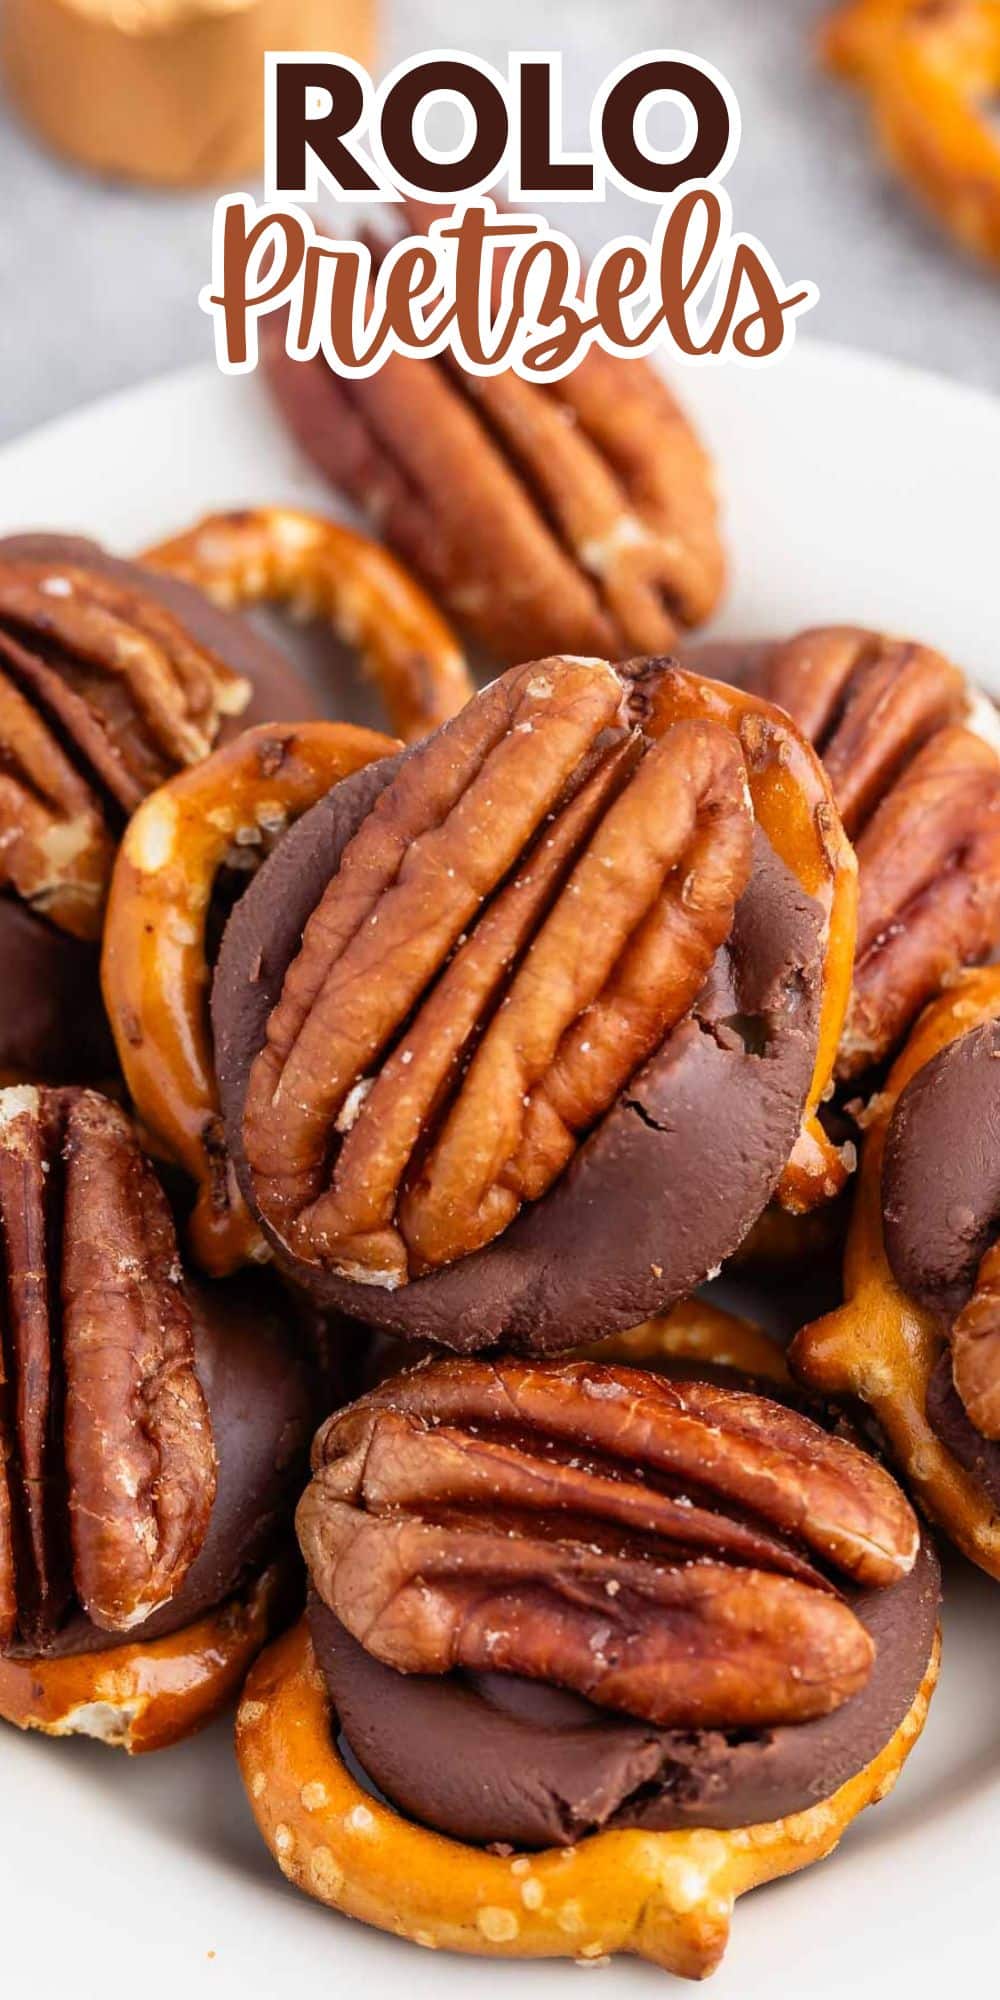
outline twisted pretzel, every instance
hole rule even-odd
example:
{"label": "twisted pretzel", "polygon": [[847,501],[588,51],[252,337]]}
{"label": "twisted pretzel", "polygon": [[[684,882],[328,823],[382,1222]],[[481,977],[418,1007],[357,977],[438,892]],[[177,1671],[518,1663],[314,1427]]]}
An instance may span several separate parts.
{"label": "twisted pretzel", "polygon": [[285,1875],[307,1894],[358,1919],[423,1946],[505,1957],[568,1957],[587,1964],[620,1952],[636,1954],[680,1976],[703,1978],[716,1967],[726,1947],[734,1901],[747,1890],[825,1857],[860,1810],[888,1794],[923,1727],[938,1671],[937,1640],[916,1700],[894,1735],[875,1759],[827,1800],[785,1819],[730,1831],[604,1831],[565,1849],[505,1857],[449,1839],[410,1822],[360,1788],[339,1753],[329,1698],[303,1621],[263,1654],[250,1675],[237,1719],[237,1755],[258,1827]]}
{"label": "twisted pretzel", "polygon": [[407,742],[426,735],[460,711],[474,690],[462,652],[447,625],[422,590],[384,547],[320,516],[288,508],[258,508],[209,515],[190,530],[147,551],[141,560],[150,567],[182,577],[226,608],[271,602],[289,605],[293,616],[326,616],[338,637],[360,650],[363,669],[377,684],[393,729]]}
{"label": "twisted pretzel", "polygon": [[868,93],[879,139],[888,157],[927,205],[966,248],[991,262],[1000,262],[1000,141],[986,114],[986,104],[1000,87],[1000,7],[995,0],[850,0],[827,23],[822,44],[829,66]]}
{"label": "twisted pretzel", "polygon": [[294,725],[263,725],[243,733],[192,770],[179,775],[146,799],[129,823],[112,878],[102,957],[102,985],[123,1072],[140,1118],[163,1149],[189,1172],[199,1189],[190,1227],[193,1252],[208,1273],[221,1277],[264,1249],[236,1187],[222,1138],[208,1014],[209,973],[205,932],[218,871],[234,856],[260,851],[343,777],[397,748],[389,738],[349,725],[313,722]]}

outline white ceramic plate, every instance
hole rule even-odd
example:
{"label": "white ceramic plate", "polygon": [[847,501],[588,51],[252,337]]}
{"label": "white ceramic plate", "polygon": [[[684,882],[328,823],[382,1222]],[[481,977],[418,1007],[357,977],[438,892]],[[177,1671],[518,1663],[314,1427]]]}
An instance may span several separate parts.
{"label": "white ceramic plate", "polygon": [[[363,1991],[367,1999],[475,2000],[562,2000],[585,1975],[574,1965],[501,1964],[428,1954],[330,1915],[289,1889],[259,1842],[236,1775],[227,1724],[174,1752],[132,1763],[93,1744],[53,1743],[0,1731],[0,1955],[5,1990],[41,1996],[69,1992],[115,2000],[287,1995],[292,2000]],[[720,632],[781,631],[821,619],[859,620],[906,631],[942,645],[1000,694],[1000,619],[997,604],[1000,403],[909,370],[806,343],[772,371],[686,370],[679,384],[714,449],[722,471],[735,573]],[[879,2000],[905,1983],[914,2000],[995,1986],[996,1856],[1000,1849],[1000,1706],[996,1700],[1000,1590],[955,1562],[948,1577],[943,1674],[928,1727],[893,1797],[858,1822],[833,1860],[738,1903],[729,1954],[711,1989],[716,1999]],[[269,501],[332,502],[282,436],[253,379],[225,380],[206,366],[97,405],[0,451],[0,530],[59,526],[93,533],[127,553],[219,505]],[[654,1968],[623,1960],[587,1974],[623,2000],[671,1984]]]}

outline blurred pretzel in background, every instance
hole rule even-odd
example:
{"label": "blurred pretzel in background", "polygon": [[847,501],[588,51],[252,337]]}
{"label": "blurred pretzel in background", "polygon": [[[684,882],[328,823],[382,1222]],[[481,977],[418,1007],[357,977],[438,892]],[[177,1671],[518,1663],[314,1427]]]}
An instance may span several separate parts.
{"label": "blurred pretzel in background", "polygon": [[359,650],[363,671],[376,683],[392,730],[408,742],[429,734],[461,709],[474,691],[461,649],[445,621],[416,582],[382,546],[322,516],[298,509],[273,507],[235,510],[207,516],[192,528],[146,551],[141,560],[146,566],[178,576],[227,609],[270,603],[287,605],[295,618],[326,617],[340,639]]}
{"label": "blurred pretzel in background", "polygon": [[828,67],[858,85],[869,96],[877,135],[888,158],[955,238],[980,258],[1000,264],[1000,133],[989,119],[989,103],[1000,91],[1000,0],[849,0],[825,22],[820,45]]}

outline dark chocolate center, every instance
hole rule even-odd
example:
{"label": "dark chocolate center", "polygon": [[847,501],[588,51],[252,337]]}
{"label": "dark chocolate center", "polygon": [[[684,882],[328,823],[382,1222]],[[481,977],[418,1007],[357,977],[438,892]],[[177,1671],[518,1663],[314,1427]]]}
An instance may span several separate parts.
{"label": "dark chocolate center", "polygon": [[[946,1046],[916,1073],[899,1097],[887,1134],[882,1183],[885,1250],[895,1279],[912,1300],[934,1315],[945,1333],[972,1293],[978,1266],[1000,1223],[1000,1022],[987,1021]],[[926,1409],[930,1427],[993,1503],[1000,1507],[1000,1444],[986,1442],[974,1428],[954,1388],[950,1351],[943,1351],[929,1386]]]}

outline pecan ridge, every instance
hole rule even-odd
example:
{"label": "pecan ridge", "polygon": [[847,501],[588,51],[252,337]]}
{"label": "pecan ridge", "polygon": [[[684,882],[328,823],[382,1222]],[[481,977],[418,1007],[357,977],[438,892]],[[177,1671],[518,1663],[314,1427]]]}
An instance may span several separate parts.
{"label": "pecan ridge", "polygon": [[319,1595],[369,1652],[401,1671],[498,1670],[551,1681],[607,1706],[672,1727],[761,1726],[828,1713],[864,1685],[873,1659],[869,1637],[824,1572],[829,1566],[857,1584],[886,1584],[912,1567],[918,1543],[917,1525],[901,1490],[872,1460],[798,1414],[757,1396],[702,1383],[676,1383],[617,1364],[586,1362],[560,1365],[449,1361],[425,1366],[382,1386],[326,1423],[313,1446],[314,1477],[296,1517],[303,1550]]}
{"label": "pecan ridge", "polygon": [[93,940],[100,935],[101,911],[115,847],[98,796],[67,756],[45,722],[4,669],[16,649],[0,635],[0,883],[73,936]]}
{"label": "pecan ridge", "polygon": [[57,1628],[74,1595],[94,1624],[112,1631],[129,1629],[172,1595],[204,1540],[215,1491],[215,1457],[207,1407],[194,1369],[192,1323],[181,1280],[173,1225],[164,1195],[123,1112],[94,1092],[14,1086],[0,1093],[0,1238],[3,1254],[3,1293],[0,1299],[0,1644],[38,1645]]}
{"label": "pecan ridge", "polygon": [[950,1334],[954,1385],[969,1418],[981,1436],[989,1440],[1000,1440],[1000,1241],[996,1241],[985,1253],[979,1265],[972,1295],[953,1322]]}
{"label": "pecan ridge", "polygon": [[625,363],[594,348],[565,379],[525,382],[512,373],[481,379],[443,361],[391,356],[375,376],[347,381],[332,374],[322,356],[305,363],[288,360],[282,327],[271,320],[262,331],[262,356],[276,399],[295,436],[323,473],[367,511],[380,532],[462,626],[508,664],[561,647],[608,657],[669,650],[681,627],[707,618],[719,596],[724,570],[713,473],[708,455],[659,373],[639,357]]}

